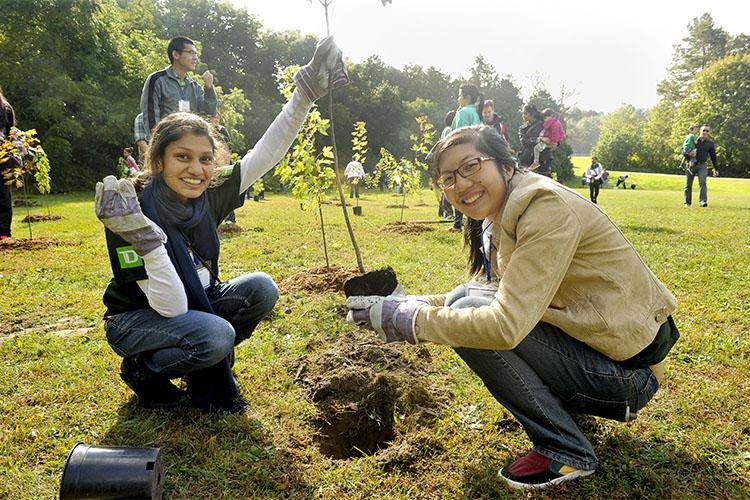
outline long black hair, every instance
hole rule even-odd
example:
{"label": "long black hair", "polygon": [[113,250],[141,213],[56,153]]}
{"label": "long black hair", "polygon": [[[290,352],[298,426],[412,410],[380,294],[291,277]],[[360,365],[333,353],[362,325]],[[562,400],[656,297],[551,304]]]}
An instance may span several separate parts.
{"label": "long black hair", "polygon": [[471,84],[463,84],[459,87],[459,91],[461,95],[465,95],[469,97],[471,101],[470,102],[474,104],[477,112],[481,119],[481,117],[484,104],[484,96],[475,85]]}
{"label": "long black hair", "polygon": [[537,121],[543,121],[544,117],[542,114],[534,104],[529,103],[524,106],[523,111],[529,113],[533,118],[532,124]]}
{"label": "long black hair", "polygon": [[[494,127],[483,125],[464,127],[456,130],[437,143],[430,154],[431,170],[432,179],[436,186],[440,175],[440,156],[451,147],[463,144],[472,144],[479,152],[495,159],[497,167],[503,180],[507,186],[510,180],[504,167],[511,166],[511,178],[518,169],[516,160],[511,154],[505,141]],[[484,262],[482,250],[482,221],[476,220],[467,216],[467,222],[464,228],[464,246],[469,248],[468,262],[470,273],[475,274],[483,268]],[[506,200],[508,194],[506,188]]]}

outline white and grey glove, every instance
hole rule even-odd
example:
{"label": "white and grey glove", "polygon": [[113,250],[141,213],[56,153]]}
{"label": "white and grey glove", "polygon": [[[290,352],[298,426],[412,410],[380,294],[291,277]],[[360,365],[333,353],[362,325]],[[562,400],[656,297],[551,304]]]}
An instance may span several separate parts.
{"label": "white and grey glove", "polygon": [[352,296],[347,298],[346,305],[349,309],[347,316],[347,321],[352,324],[356,324],[377,332],[382,341],[389,343],[393,342],[406,341],[412,344],[418,343],[414,330],[414,325],[417,312],[429,303],[421,297],[403,295],[403,288],[399,285],[393,295],[385,297],[381,296]]}
{"label": "white and grey glove", "polygon": [[113,176],[108,176],[96,184],[95,205],[95,212],[100,221],[111,231],[133,245],[133,248],[138,255],[143,256],[167,242],[167,237],[159,227],[142,213],[133,184],[127,179],[119,180]]}
{"label": "white and grey glove", "polygon": [[316,47],[312,60],[306,65],[300,68],[294,76],[295,83],[300,91],[312,102],[327,94],[329,90],[329,83],[331,90],[349,84],[349,78],[343,62],[342,52],[334,42],[332,36],[328,36],[320,41]]}

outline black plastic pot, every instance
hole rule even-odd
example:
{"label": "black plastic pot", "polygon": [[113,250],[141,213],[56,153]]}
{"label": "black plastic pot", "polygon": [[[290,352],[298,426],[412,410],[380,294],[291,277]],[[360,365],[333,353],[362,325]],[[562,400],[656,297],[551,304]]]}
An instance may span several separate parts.
{"label": "black plastic pot", "polygon": [[254,195],[253,200],[256,202],[260,201],[260,196],[258,195]]}
{"label": "black plastic pot", "polygon": [[60,500],[81,499],[140,499],[161,500],[163,495],[164,472],[160,448],[138,448],[128,447],[94,446],[78,443],[72,449],[67,459],[60,486]]}
{"label": "black plastic pot", "polygon": [[354,215],[362,216],[362,207],[360,206],[354,206],[352,208]]}

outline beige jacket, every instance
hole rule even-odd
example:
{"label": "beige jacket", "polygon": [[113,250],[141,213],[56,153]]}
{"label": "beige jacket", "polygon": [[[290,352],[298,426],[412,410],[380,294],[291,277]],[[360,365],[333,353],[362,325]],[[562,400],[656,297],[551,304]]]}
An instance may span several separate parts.
{"label": "beige jacket", "polygon": [[432,306],[422,308],[415,319],[415,332],[419,340],[463,347],[487,349],[513,349],[540,320],[549,323],[614,360],[621,361],[631,358],[652,342],[660,326],[676,308],[676,299],[648,268],[631,244],[603,211],[573,191],[546,177],[531,173],[516,173],[510,180],[508,200],[492,229],[493,254],[492,270],[499,287],[491,306],[456,310],[437,306],[444,303],[444,296],[430,296]]}

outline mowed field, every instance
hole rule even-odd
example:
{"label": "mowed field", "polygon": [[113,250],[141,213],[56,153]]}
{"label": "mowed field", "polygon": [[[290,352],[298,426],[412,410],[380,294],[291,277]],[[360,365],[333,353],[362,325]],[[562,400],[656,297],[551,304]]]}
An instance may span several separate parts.
{"label": "mowed field", "polygon": [[[0,257],[0,498],[22,499],[55,498],[67,453],[75,443],[161,447],[165,457],[167,498],[524,498],[523,494],[506,489],[496,477],[497,469],[527,451],[530,445],[518,424],[492,397],[449,347],[381,346],[375,336],[346,324],[341,292],[310,293],[286,285],[275,311],[237,351],[236,374],[251,408],[246,416],[206,415],[187,407],[170,412],[141,410],[118,375],[120,361],[104,339],[101,296],[111,274],[102,229],[93,212],[93,192],[50,197],[51,211],[64,219],[33,224],[34,237],[55,237],[61,244],[36,250],[1,249]],[[590,417],[581,421],[602,462],[595,475],[534,496],[538,498],[749,498],[750,490],[750,180],[709,179],[709,208],[682,208],[682,176],[631,173],[636,190],[602,190],[599,206],[617,223],[655,273],[679,299],[674,318],[683,336],[671,353],[666,379],[654,400],[629,425]],[[432,223],[424,233],[398,234],[384,230],[387,223],[399,220],[401,199],[388,193],[366,192],[361,200],[364,216],[352,218],[366,267],[373,269],[391,265],[410,294],[446,292],[465,279],[465,255],[459,235],[447,232],[447,224]],[[227,278],[254,271],[266,271],[277,281],[325,263],[316,211],[300,211],[298,200],[271,192],[263,202],[248,201],[236,214],[242,232],[222,237],[221,276]],[[400,370],[388,383],[393,421],[371,414],[374,424],[392,431],[379,450],[363,450],[347,458],[337,458],[321,437],[321,395],[310,391],[315,366],[346,367],[380,381]],[[349,269],[356,267],[339,206],[323,206],[331,263]],[[405,221],[436,221],[436,193],[426,190],[406,201]],[[367,367],[345,354],[349,339],[362,349],[380,350]],[[15,209],[14,236],[28,238],[23,208]],[[579,177],[587,159],[575,159]],[[356,402],[342,402],[342,411],[352,411]],[[609,183],[613,186],[619,173],[612,172]],[[32,213],[47,213],[39,206]]]}

